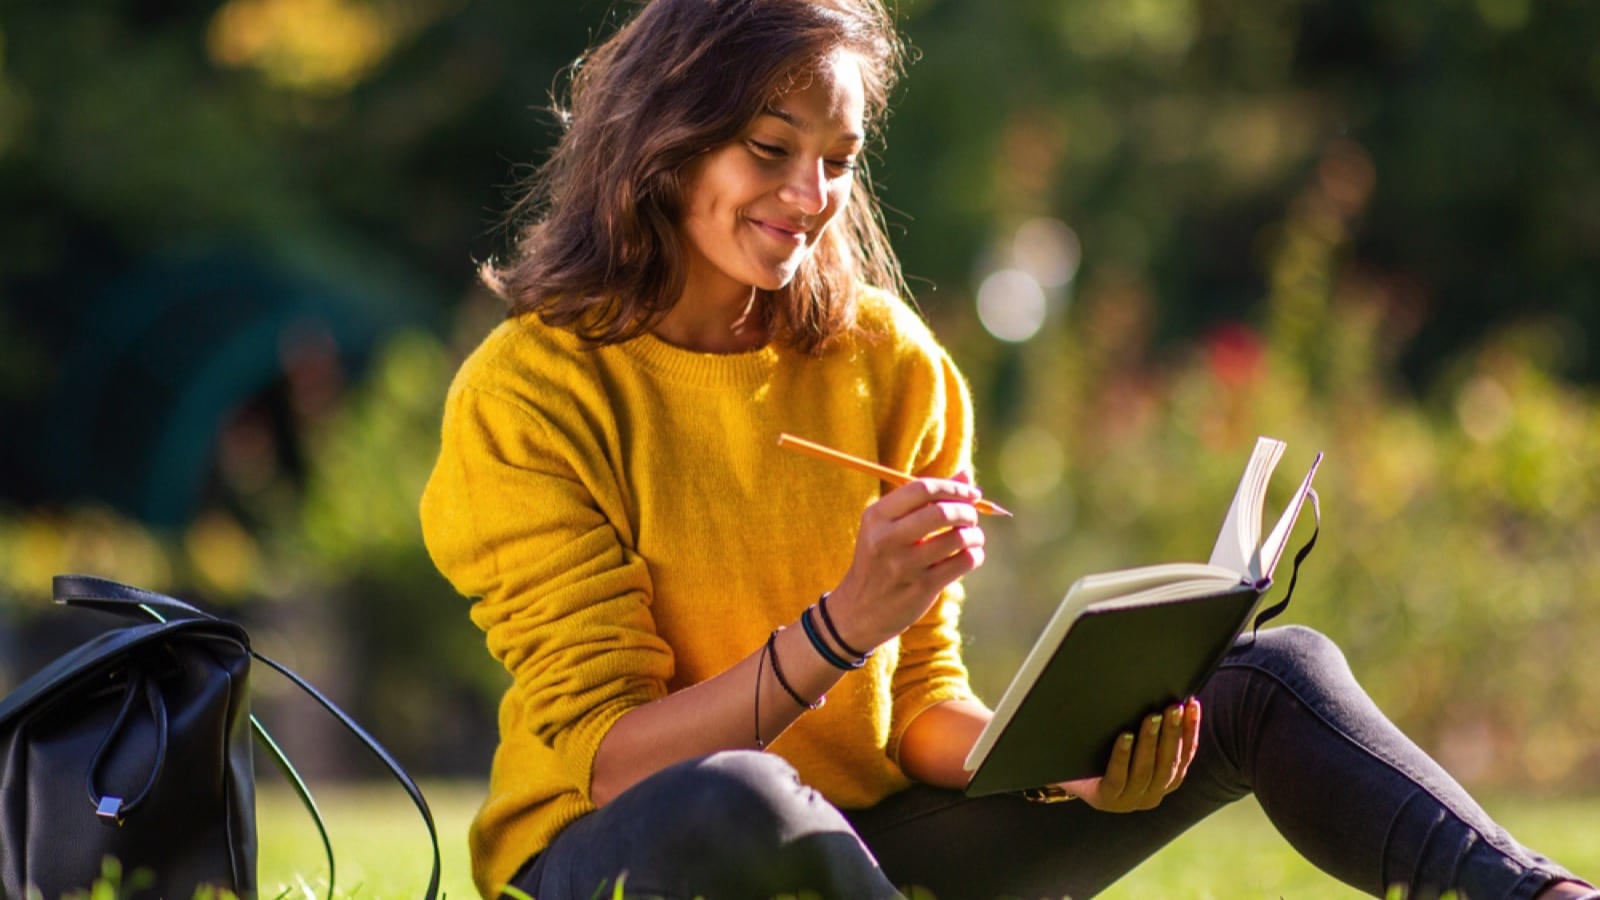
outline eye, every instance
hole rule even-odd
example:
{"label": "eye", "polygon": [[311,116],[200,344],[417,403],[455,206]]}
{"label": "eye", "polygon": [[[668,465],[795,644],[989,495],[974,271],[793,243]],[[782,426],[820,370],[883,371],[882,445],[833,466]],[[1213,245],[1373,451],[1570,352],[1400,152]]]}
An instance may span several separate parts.
{"label": "eye", "polygon": [[857,164],[853,158],[835,159],[826,160],[825,164],[834,172],[836,176],[842,176],[854,173],[857,169]]}
{"label": "eye", "polygon": [[781,146],[747,138],[746,144],[760,157],[773,160],[785,158],[787,151]]}

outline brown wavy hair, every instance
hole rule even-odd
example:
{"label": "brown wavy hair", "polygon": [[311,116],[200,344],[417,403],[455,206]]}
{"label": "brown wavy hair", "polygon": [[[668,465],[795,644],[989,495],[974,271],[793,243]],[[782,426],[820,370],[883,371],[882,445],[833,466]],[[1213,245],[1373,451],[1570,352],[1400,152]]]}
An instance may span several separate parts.
{"label": "brown wavy hair", "polygon": [[[686,250],[679,232],[685,164],[703,151],[734,139],[798,77],[840,48],[860,57],[869,134],[879,135],[889,95],[903,67],[904,50],[881,0],[653,0],[570,69],[567,104],[554,101],[565,130],[548,161],[535,172],[509,214],[520,234],[511,258],[481,266],[483,281],[509,302],[513,315],[530,311],[599,345],[623,341],[647,331],[679,299],[686,280]],[[860,165],[845,209],[822,233],[813,251],[784,288],[763,294],[760,312],[772,338],[808,353],[817,353],[834,337],[854,327],[855,293],[863,283],[899,292],[904,286],[866,170]]]}

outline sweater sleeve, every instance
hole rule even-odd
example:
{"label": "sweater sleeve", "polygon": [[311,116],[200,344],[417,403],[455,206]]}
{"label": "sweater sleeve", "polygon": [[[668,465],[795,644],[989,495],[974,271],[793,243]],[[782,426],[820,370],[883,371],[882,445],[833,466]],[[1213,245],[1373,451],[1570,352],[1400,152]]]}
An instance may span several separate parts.
{"label": "sweater sleeve", "polygon": [[486,633],[488,648],[513,676],[512,696],[521,726],[555,753],[572,784],[588,796],[595,753],[606,731],[629,709],[664,695],[674,666],[671,651],[656,634],[650,609],[651,579],[644,559],[625,545],[603,510],[607,483],[581,452],[529,406],[468,386],[457,386],[446,401],[440,455],[422,499],[421,514],[425,543],[437,567],[461,594],[475,599],[471,617]]}
{"label": "sweater sleeve", "polygon": [[[901,635],[899,660],[893,679],[893,710],[888,751],[897,760],[899,741],[907,725],[928,707],[947,700],[975,698],[962,657],[959,618],[966,592],[959,581],[946,589],[926,614]],[[912,467],[918,475],[941,477],[972,471],[972,412],[970,396],[964,378],[947,355],[940,351],[929,392],[932,399]]]}

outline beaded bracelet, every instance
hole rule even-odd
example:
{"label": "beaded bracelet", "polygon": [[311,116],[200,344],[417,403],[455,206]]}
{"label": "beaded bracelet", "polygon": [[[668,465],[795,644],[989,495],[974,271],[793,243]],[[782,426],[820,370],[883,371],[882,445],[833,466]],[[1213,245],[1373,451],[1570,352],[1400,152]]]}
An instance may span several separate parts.
{"label": "beaded bracelet", "polygon": [[832,592],[824,592],[816,605],[819,611],[825,627],[837,646],[851,656],[855,657],[859,660],[864,661],[872,656],[876,649],[864,653],[855,649],[843,639],[830,616],[826,604]]}
{"label": "beaded bracelet", "polygon": [[811,614],[815,606],[807,608],[802,614],[801,619],[802,626],[808,638],[817,652],[832,666],[841,670],[849,670],[859,668],[864,665],[866,661],[865,657],[859,658],[854,661],[846,660],[833,650],[823,639],[811,619]]}
{"label": "beaded bracelet", "polygon": [[826,694],[813,703],[808,703],[790,684],[782,672],[776,650],[775,642],[779,629],[770,633],[766,648],[767,654],[770,658],[774,675],[781,686],[797,704],[809,710],[815,710],[825,702]]}

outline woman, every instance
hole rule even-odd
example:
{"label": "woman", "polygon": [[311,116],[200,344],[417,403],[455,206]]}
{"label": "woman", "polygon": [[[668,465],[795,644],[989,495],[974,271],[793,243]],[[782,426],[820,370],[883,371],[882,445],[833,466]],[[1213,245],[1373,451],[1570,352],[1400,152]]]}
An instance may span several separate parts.
{"label": "woman", "polygon": [[[568,129],[523,206],[533,221],[514,260],[485,272],[513,311],[464,364],[447,398],[440,457],[421,504],[425,536],[438,568],[468,597],[491,650],[511,672],[489,791],[470,837],[477,884],[490,897],[509,885],[543,900],[604,895],[764,897],[808,888],[830,897],[892,897],[912,883],[947,898],[1092,894],[1212,810],[1253,791],[1289,840],[1327,871],[1377,894],[1402,883],[1418,898],[1457,885],[1475,897],[1596,897],[1567,872],[1517,844],[1370,705],[1329,643],[1306,629],[1271,629],[1232,656],[1199,697],[1156,715],[1116,744],[1104,776],[1062,786],[1081,801],[1046,805],[1007,795],[965,799],[963,759],[990,713],[969,689],[959,647],[960,578],[984,562],[971,474],[972,416],[965,382],[942,348],[893,290],[901,283],[860,161],[900,64],[898,41],[878,0],[655,0],[582,61],[574,76]],[[887,493],[870,477],[824,467],[776,448],[778,433],[798,433],[920,477]]]}

